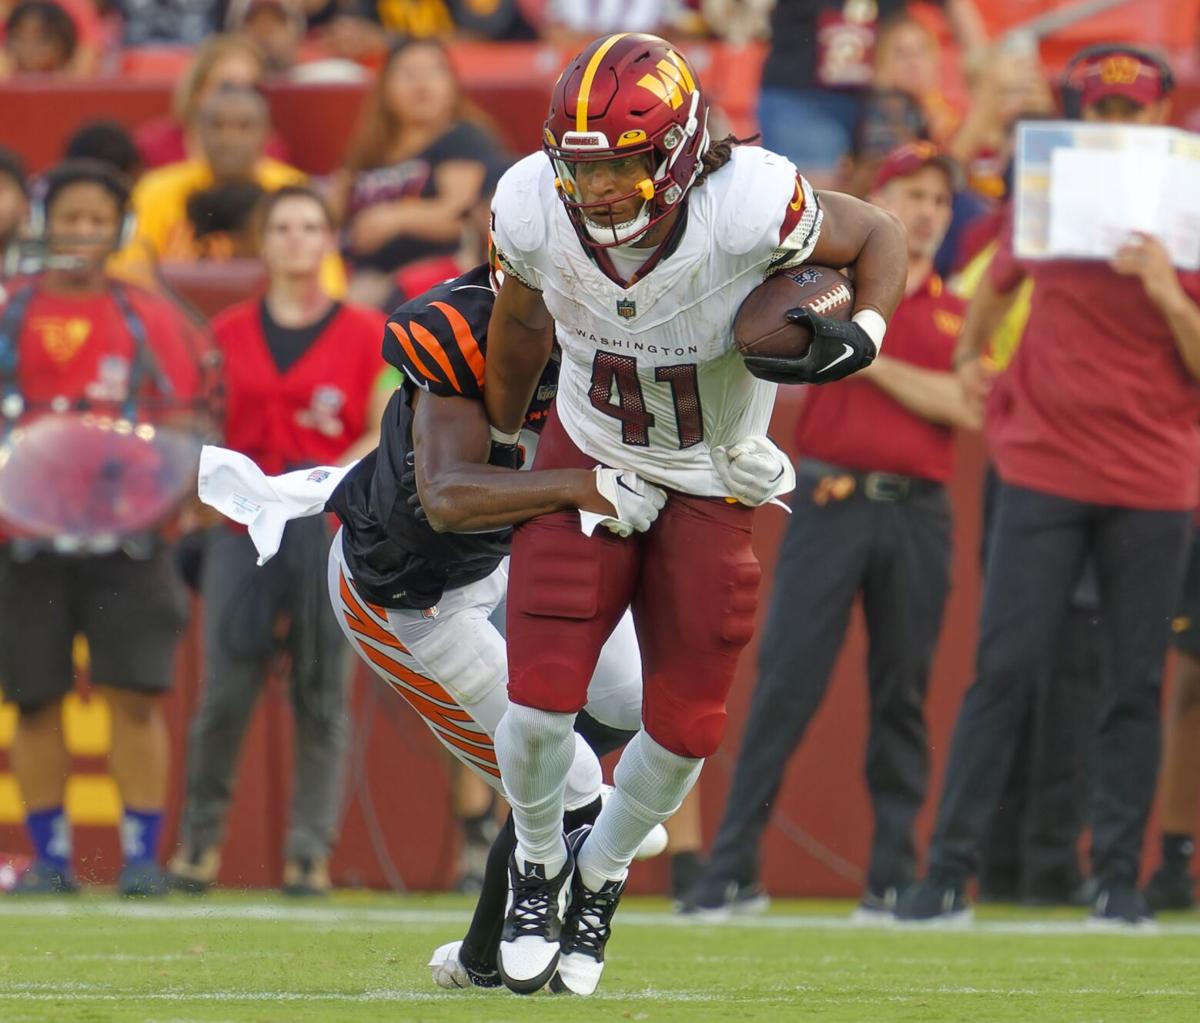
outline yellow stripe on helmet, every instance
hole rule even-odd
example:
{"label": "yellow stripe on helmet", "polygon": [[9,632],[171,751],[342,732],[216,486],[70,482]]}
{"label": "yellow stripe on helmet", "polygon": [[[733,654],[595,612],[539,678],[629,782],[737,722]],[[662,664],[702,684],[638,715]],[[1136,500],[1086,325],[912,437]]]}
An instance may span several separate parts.
{"label": "yellow stripe on helmet", "polygon": [[616,43],[631,33],[620,33],[608,37],[594,52],[585,69],[578,96],[576,122],[576,131],[585,133],[588,129],[587,123],[589,95],[595,76],[603,59],[608,52]]}

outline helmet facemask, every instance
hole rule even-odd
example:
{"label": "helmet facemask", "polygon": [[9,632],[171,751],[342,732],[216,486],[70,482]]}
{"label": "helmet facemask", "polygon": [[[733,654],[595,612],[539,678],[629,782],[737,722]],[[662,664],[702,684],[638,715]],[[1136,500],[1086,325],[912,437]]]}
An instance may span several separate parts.
{"label": "helmet facemask", "polygon": [[[698,89],[690,93],[690,108],[685,125],[671,124],[652,139],[641,129],[626,130],[613,144],[601,131],[567,132],[557,141],[547,128],[544,148],[554,165],[556,190],[581,241],[590,248],[603,249],[635,242],[680,207],[702,169],[700,158],[708,147],[707,110]],[[579,179],[582,165],[627,159],[641,155],[648,165],[645,175],[621,195],[586,202]],[[616,223],[613,208],[634,200],[640,204],[634,215]]]}

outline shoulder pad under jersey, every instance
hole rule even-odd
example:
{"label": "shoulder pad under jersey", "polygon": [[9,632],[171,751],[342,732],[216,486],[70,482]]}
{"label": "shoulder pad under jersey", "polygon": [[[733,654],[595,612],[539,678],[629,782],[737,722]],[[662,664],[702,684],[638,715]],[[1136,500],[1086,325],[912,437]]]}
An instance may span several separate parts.
{"label": "shoulder pad under jersey", "polygon": [[487,327],[495,297],[489,282],[489,270],[485,263],[450,281],[442,283],[400,306],[389,316],[383,342],[383,356],[390,364],[402,370],[408,383],[437,395],[481,398],[483,388]]}
{"label": "shoulder pad under jersey", "polygon": [[712,199],[716,206],[716,238],[724,250],[732,254],[741,255],[760,249],[768,253],[780,244],[779,231],[791,204],[796,201],[798,190],[803,201],[803,191],[796,167],[786,158],[757,146],[740,146],[733,150],[729,164],[706,180],[702,188],[713,188]]}

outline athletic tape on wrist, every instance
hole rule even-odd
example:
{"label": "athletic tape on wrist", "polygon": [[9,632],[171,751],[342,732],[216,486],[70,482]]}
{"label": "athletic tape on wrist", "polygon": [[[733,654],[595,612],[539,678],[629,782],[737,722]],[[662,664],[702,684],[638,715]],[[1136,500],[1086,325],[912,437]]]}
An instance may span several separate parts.
{"label": "athletic tape on wrist", "polygon": [[519,442],[521,434],[520,429],[512,433],[507,433],[500,431],[497,427],[489,425],[490,438],[496,443],[510,446],[515,445]]}
{"label": "athletic tape on wrist", "polygon": [[853,314],[852,321],[858,324],[867,334],[875,344],[877,354],[881,351],[883,338],[886,332],[887,324],[883,317],[876,311],[872,309],[863,309]]}

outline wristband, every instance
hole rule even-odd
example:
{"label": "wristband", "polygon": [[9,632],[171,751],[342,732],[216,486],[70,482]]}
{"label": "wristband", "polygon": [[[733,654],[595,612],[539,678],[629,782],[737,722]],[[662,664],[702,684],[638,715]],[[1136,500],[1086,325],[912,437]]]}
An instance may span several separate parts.
{"label": "wristband", "polygon": [[500,430],[496,426],[489,425],[489,429],[491,440],[496,443],[502,445],[515,446],[519,442],[521,433],[520,429],[512,433],[507,433]]}
{"label": "wristband", "polygon": [[883,338],[886,332],[887,324],[884,318],[874,309],[862,309],[853,314],[852,321],[861,327],[875,345],[877,354],[881,351]]}

